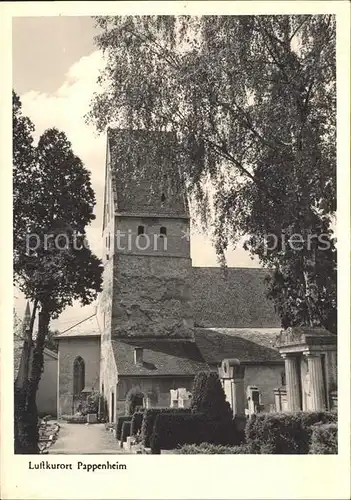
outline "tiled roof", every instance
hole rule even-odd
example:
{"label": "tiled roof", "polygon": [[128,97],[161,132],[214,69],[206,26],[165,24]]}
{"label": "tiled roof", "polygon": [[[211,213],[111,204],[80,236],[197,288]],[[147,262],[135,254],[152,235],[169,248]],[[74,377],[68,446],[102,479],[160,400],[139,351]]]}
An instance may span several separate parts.
{"label": "tiled roof", "polygon": [[208,364],[212,365],[221,363],[224,358],[238,358],[241,362],[254,363],[260,363],[283,362],[278,350],[274,348],[274,344],[276,337],[280,332],[280,328],[262,329],[218,328],[215,329],[195,328],[195,337],[196,343],[203,357]]}
{"label": "tiled roof", "polygon": [[[112,340],[112,345],[118,372],[119,375],[140,376],[163,376],[167,375],[182,376],[192,376],[202,370],[208,370],[208,367],[204,361],[199,350],[194,342],[186,341],[156,341],[132,340],[124,341]],[[134,351],[135,347],[143,348],[143,365],[134,364]]]}
{"label": "tiled roof", "polygon": [[142,130],[120,129],[113,129],[109,128],[107,132],[110,160],[110,166],[114,183],[114,189],[117,195],[117,205],[116,209],[120,212],[138,213],[142,212],[177,216],[187,214],[187,204],[184,197],[181,193],[183,189],[177,156],[177,146],[176,137],[174,133]]}
{"label": "tiled roof", "polygon": [[265,285],[266,270],[258,268],[229,268],[225,269],[212,267],[192,267],[192,302],[195,324],[200,327],[255,328],[269,328],[280,327],[280,321],[274,310],[273,303],[267,299]]}
{"label": "tiled roof", "polygon": [[99,326],[96,315],[93,315],[78,323],[72,326],[68,329],[59,333],[54,337],[58,339],[69,337],[89,337],[100,336],[101,332]]}

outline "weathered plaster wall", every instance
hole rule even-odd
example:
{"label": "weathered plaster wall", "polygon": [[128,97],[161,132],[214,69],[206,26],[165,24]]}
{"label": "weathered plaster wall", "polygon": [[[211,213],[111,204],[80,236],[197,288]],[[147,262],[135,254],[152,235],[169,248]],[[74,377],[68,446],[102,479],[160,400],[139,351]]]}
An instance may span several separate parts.
{"label": "weathered plaster wall", "polygon": [[112,394],[115,394],[114,398],[116,399],[116,387],[118,378],[117,377],[117,370],[112,348],[110,340],[104,340],[101,344],[100,374],[100,392],[104,394],[108,405],[109,421],[115,421],[116,411],[116,404],[114,410],[115,415],[112,415],[112,406],[111,402]]}
{"label": "weathered plaster wall", "polygon": [[191,258],[173,258],[157,256],[147,256],[121,255],[114,256],[114,274],[112,322],[112,336],[127,337],[133,336],[153,338],[157,337],[176,338],[192,338],[192,331],[193,323],[190,302],[190,280]]}
{"label": "weathered plaster wall", "polygon": [[83,358],[85,365],[85,389],[91,390],[94,389],[99,389],[100,357],[100,341],[99,337],[68,338],[59,338],[59,372],[58,385],[59,389],[58,400],[58,412],[59,416],[72,413],[73,405],[73,365],[75,358],[79,356]]}
{"label": "weathered plaster wall", "polygon": [[118,390],[117,411],[117,415],[123,415],[125,411],[125,402],[127,394],[132,388],[139,388],[146,398],[150,392],[156,396],[152,406],[163,407],[170,407],[170,389],[185,388],[190,391],[192,390],[193,382],[193,377],[165,377],[161,378],[131,377],[119,377],[117,389]]}
{"label": "weathered plaster wall", "polygon": [[261,393],[262,397],[262,403],[266,412],[269,410],[269,405],[275,403],[274,398],[273,390],[282,386],[282,373],[284,373],[284,365],[258,365],[246,365],[245,368],[244,384],[245,388],[245,395],[248,385],[255,385]]}
{"label": "weathered plaster wall", "polygon": [[[115,237],[115,250],[124,253],[131,253],[139,255],[160,255],[189,257],[190,253],[190,240],[187,236],[189,229],[189,221],[186,219],[158,217],[136,217],[116,217],[116,228],[119,241]],[[166,227],[166,238],[159,238],[161,227]],[[144,235],[138,236],[138,226],[144,226]]]}
{"label": "weathered plaster wall", "polygon": [[44,352],[44,369],[39,384],[37,396],[36,400],[39,414],[42,415],[48,415],[57,416],[57,403],[58,369],[58,359]]}

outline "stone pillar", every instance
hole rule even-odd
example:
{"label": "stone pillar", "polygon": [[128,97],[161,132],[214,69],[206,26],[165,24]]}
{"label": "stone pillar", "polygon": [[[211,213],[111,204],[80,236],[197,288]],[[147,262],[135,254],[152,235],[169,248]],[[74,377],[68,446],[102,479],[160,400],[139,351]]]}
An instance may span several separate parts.
{"label": "stone pillar", "polygon": [[288,408],[290,412],[299,411],[302,409],[301,396],[299,375],[298,364],[298,357],[290,356],[285,354],[283,357],[285,362],[286,382],[286,386],[288,402]]}
{"label": "stone pillar", "polygon": [[310,378],[311,411],[326,410],[325,392],[322,367],[322,362],[321,357],[319,353],[307,353],[308,367]]}
{"label": "stone pillar", "polygon": [[232,382],[233,404],[233,414],[236,416],[245,416],[245,401],[244,378],[244,374],[242,370],[242,374],[237,374],[234,378]]}

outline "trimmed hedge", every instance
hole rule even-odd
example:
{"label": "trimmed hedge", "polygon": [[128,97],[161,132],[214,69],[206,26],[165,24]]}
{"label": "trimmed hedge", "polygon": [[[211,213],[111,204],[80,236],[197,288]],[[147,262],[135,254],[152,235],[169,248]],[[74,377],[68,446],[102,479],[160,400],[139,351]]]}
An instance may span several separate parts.
{"label": "trimmed hedge", "polygon": [[200,444],[206,442],[219,445],[228,445],[239,444],[240,440],[240,435],[236,431],[234,421],[209,419],[207,415],[198,413],[187,414],[165,413],[160,413],[156,418],[152,435],[150,440],[152,453],[159,453],[161,449],[167,450],[174,449],[185,444]]}
{"label": "trimmed hedge", "polygon": [[249,449],[247,445],[232,446],[218,445],[213,444],[209,443],[201,443],[200,445],[190,444],[183,445],[176,453],[179,454],[250,454]]}
{"label": "trimmed hedge", "polygon": [[310,454],[338,454],[338,431],[337,426],[334,422],[329,424],[314,425],[312,432],[311,441]]}
{"label": "trimmed hedge", "polygon": [[141,430],[142,442],[145,447],[150,447],[150,439],[153,431],[154,425],[157,415],[164,413],[179,414],[181,413],[186,414],[190,414],[191,412],[190,408],[186,409],[182,408],[153,408],[149,409],[146,409],[143,417]]}
{"label": "trimmed hedge", "polygon": [[136,436],[141,430],[144,413],[140,412],[135,412],[131,420],[131,434],[132,436]]}
{"label": "trimmed hedge", "polygon": [[121,437],[121,443],[123,446],[123,444],[126,440],[128,436],[130,436],[131,425],[131,421],[130,420],[128,421],[124,421],[122,426]]}
{"label": "trimmed hedge", "polygon": [[117,440],[121,440],[121,436],[123,423],[127,421],[131,421],[131,417],[129,416],[119,416],[116,423],[116,438]]}
{"label": "trimmed hedge", "polygon": [[67,422],[67,423],[80,424],[87,423],[87,416],[85,415],[62,415],[61,419]]}
{"label": "trimmed hedge", "polygon": [[320,423],[324,424],[337,422],[337,417],[336,413],[330,412],[299,412],[295,413],[287,413],[263,414],[253,415],[248,422],[245,429],[246,441],[250,449],[250,453],[259,454],[308,454],[310,446],[311,437],[314,425]]}

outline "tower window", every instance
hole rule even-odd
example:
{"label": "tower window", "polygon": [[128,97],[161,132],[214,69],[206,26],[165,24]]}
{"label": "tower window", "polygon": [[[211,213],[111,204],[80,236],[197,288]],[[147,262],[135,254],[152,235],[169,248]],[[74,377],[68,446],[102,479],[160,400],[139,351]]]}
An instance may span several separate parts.
{"label": "tower window", "polygon": [[161,202],[164,202],[166,199],[166,197],[164,193],[162,193],[161,198]]}
{"label": "tower window", "polygon": [[138,225],[138,235],[140,235],[144,234],[144,226],[140,225],[139,227]]}
{"label": "tower window", "polygon": [[160,228],[160,235],[165,236],[167,235],[167,228],[163,226]]}

